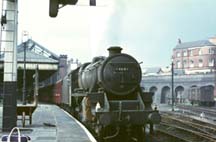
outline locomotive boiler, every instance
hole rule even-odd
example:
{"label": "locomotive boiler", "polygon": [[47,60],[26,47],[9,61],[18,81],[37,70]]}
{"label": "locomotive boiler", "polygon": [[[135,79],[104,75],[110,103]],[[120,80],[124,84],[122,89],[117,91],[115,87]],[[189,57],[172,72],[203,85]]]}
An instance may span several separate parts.
{"label": "locomotive boiler", "polygon": [[152,109],[151,105],[152,103],[152,93],[148,92],[143,92],[140,85],[142,74],[140,64],[131,56],[127,54],[121,53],[122,48],[118,47],[109,47],[109,57],[95,57],[91,63],[85,63],[70,73],[71,87],[71,107],[73,111],[73,115],[80,120],[97,135],[99,141],[104,141],[114,139],[121,136],[121,140],[129,141],[132,139],[136,139],[136,141],[143,141],[143,137],[145,134],[145,129],[147,125],[150,125],[150,132],[153,133],[153,124],[158,124],[161,118],[157,109]]}
{"label": "locomotive boiler", "polygon": [[109,51],[109,57],[105,59],[105,57],[95,57],[92,62],[93,63],[87,63],[82,66],[79,71],[79,86],[84,89],[90,91],[88,92],[93,92],[97,91],[98,88],[102,88],[108,93],[119,96],[127,95],[133,93],[139,86],[139,84],[141,80],[141,69],[139,63],[132,57],[126,54],[122,54],[121,51],[122,49],[119,47],[112,47],[108,49]]}

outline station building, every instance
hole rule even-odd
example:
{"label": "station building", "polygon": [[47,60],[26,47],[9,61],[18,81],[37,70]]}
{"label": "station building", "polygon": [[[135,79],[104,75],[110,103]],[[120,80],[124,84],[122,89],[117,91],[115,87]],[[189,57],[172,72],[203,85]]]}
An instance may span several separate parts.
{"label": "station building", "polygon": [[[173,75],[174,77],[173,86],[175,102],[178,103],[188,103],[188,91],[191,87],[195,87],[209,86],[213,89],[215,87],[216,73],[214,72],[215,68],[216,50],[216,36],[208,39],[189,42],[182,42],[179,38],[177,45],[173,48],[172,61],[174,65],[173,66],[174,71]],[[172,86],[171,75],[172,77],[171,69],[171,65],[165,68],[161,67],[147,68],[143,69],[142,83],[140,84],[144,87],[145,91],[149,91],[154,92],[154,96],[153,100],[155,104],[167,104],[171,103],[172,93]]]}
{"label": "station building", "polygon": [[202,40],[190,42],[181,42],[180,38],[178,42],[178,43],[174,49],[173,50],[173,55],[172,55],[175,69],[181,69],[186,73],[184,74],[203,73],[208,73],[213,71],[214,69],[214,63],[216,56],[216,37],[214,37],[206,40]]}

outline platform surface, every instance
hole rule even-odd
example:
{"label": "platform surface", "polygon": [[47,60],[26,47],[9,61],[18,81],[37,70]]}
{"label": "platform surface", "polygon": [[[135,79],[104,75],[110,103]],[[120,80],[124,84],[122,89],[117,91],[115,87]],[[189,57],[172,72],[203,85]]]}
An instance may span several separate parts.
{"label": "platform surface", "polygon": [[[29,121],[27,119],[26,123],[26,127],[22,128],[21,122],[22,121],[18,120],[17,124],[20,129],[21,129],[21,133],[27,135],[31,137],[31,142],[96,142],[96,141],[92,136],[77,120],[72,117],[67,113],[57,106],[55,105],[39,104],[32,116],[32,125],[29,125]],[[0,135],[7,134],[9,133],[1,132]]]}

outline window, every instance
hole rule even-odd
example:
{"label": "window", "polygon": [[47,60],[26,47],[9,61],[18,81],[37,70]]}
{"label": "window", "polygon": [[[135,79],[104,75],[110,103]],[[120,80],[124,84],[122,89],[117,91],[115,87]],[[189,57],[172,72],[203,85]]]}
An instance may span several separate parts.
{"label": "window", "polygon": [[199,55],[202,55],[202,51],[203,50],[199,49]]}
{"label": "window", "polygon": [[190,67],[194,67],[194,61],[192,60],[190,60]]}
{"label": "window", "polygon": [[187,61],[185,59],[183,62],[183,67],[187,67]]}
{"label": "window", "polygon": [[182,56],[181,55],[180,52],[177,52],[176,55],[178,57]]}
{"label": "window", "polygon": [[209,54],[214,54],[215,53],[215,49],[213,48],[209,48]]}
{"label": "window", "polygon": [[187,51],[183,51],[183,56],[187,56]]}
{"label": "window", "polygon": [[198,65],[199,67],[203,67],[203,60],[201,59],[199,59],[199,64]]}
{"label": "window", "polygon": [[175,63],[177,64],[177,68],[180,68],[181,67],[181,63],[182,62],[178,61]]}
{"label": "window", "polygon": [[189,52],[190,57],[191,56],[193,56],[193,53],[191,49]]}
{"label": "window", "polygon": [[209,59],[209,66],[212,67],[214,66],[214,59],[210,58],[212,59]]}

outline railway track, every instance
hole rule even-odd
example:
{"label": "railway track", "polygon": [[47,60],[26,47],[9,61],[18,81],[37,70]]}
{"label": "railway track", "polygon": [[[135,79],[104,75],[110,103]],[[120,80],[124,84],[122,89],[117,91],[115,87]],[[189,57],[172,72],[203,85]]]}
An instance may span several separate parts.
{"label": "railway track", "polygon": [[205,113],[205,117],[208,119],[215,121],[216,121],[216,112],[215,108],[197,107],[199,106],[187,106],[179,105],[177,106],[180,110],[184,110],[184,112],[190,113],[195,115],[199,115],[198,116],[203,112]]}
{"label": "railway track", "polygon": [[193,142],[201,141],[204,142],[215,142],[216,140],[216,126],[214,125],[210,125],[207,123],[196,120],[193,119],[180,114],[164,112],[160,115],[162,115],[162,121],[160,124],[157,128],[157,132],[162,133],[162,134],[167,136],[176,141]]}

